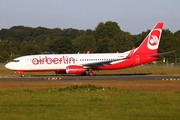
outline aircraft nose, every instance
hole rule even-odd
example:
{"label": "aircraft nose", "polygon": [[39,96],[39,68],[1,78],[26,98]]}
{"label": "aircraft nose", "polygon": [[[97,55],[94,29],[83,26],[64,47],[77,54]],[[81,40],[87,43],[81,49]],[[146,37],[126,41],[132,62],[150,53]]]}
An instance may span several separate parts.
{"label": "aircraft nose", "polygon": [[6,68],[11,69],[12,67],[12,63],[7,63],[5,66]]}

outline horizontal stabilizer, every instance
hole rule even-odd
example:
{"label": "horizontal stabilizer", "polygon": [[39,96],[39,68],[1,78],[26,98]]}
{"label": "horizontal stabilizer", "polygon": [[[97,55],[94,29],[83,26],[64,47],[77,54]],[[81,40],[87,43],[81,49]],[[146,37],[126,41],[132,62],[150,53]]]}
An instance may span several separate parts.
{"label": "horizontal stabilizer", "polygon": [[168,51],[170,52],[166,52],[154,54],[148,55],[151,57],[156,57],[167,54],[175,52],[176,51]]}

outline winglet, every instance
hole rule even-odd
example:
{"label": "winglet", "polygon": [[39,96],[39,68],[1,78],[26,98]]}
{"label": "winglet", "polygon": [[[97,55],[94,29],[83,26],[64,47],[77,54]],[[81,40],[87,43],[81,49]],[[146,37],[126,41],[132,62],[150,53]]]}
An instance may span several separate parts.
{"label": "winglet", "polygon": [[134,46],[128,55],[127,55],[126,59],[129,59],[133,56],[135,48]]}
{"label": "winglet", "polygon": [[90,50],[88,50],[86,54],[89,54],[90,52]]}

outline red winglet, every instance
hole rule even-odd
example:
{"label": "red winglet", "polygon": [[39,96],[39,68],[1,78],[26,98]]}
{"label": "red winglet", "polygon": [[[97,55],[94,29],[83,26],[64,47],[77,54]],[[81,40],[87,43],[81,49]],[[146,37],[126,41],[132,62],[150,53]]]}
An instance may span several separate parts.
{"label": "red winglet", "polygon": [[90,50],[88,50],[87,53],[88,55],[90,52]]}
{"label": "red winglet", "polygon": [[126,58],[129,59],[133,56],[135,48],[134,46]]}

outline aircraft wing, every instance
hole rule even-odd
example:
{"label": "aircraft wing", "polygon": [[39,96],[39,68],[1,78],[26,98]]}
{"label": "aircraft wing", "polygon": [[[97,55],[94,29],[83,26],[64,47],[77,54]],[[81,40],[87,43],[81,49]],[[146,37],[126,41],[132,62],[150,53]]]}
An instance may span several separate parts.
{"label": "aircraft wing", "polygon": [[120,61],[121,60],[130,59],[134,53],[135,47],[133,47],[129,54],[125,57],[120,59],[113,60],[105,61],[96,62],[83,64],[81,65],[86,66],[92,68],[98,68],[98,67],[107,65],[111,63],[112,62]]}
{"label": "aircraft wing", "polygon": [[103,61],[90,63],[83,64],[81,65],[86,66],[92,68],[98,68],[98,67],[107,65],[111,63],[111,62],[115,62],[121,60],[127,59],[128,58],[124,58],[120,59],[112,60],[107,61]]}
{"label": "aircraft wing", "polygon": [[89,63],[83,64],[81,65],[86,66],[92,68],[97,68],[101,66],[104,66],[111,63],[113,61],[100,61],[102,62]]}

